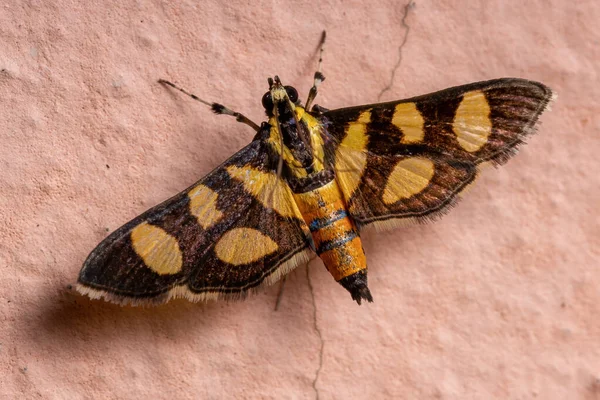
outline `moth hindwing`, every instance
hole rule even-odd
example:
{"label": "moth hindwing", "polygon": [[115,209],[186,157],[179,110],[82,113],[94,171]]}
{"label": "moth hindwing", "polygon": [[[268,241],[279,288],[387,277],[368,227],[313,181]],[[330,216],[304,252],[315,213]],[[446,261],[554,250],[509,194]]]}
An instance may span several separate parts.
{"label": "moth hindwing", "polygon": [[[332,275],[360,305],[362,300],[373,301],[367,282],[367,264],[360,237],[363,227],[391,228],[406,220],[426,221],[446,212],[463,189],[476,179],[479,164],[486,162],[499,165],[507,161],[534,130],[536,122],[551,100],[553,91],[541,83],[511,78],[468,84],[405,100],[332,110],[326,110],[316,105],[309,109],[303,107],[294,88],[285,85],[275,76],[262,100],[268,119],[259,126],[244,116],[221,105],[194,98],[210,105],[216,113],[232,115],[257,131],[253,141],[195,184],[159,205],[152,208],[115,231],[98,245],[87,258],[80,273],[77,288],[81,293],[119,303],[146,304],[163,303],[174,297],[184,297],[192,301],[243,297],[249,290],[273,283],[317,252]],[[307,104],[316,97],[316,88],[325,78],[318,71]],[[170,82],[162,82],[189,94]]]}

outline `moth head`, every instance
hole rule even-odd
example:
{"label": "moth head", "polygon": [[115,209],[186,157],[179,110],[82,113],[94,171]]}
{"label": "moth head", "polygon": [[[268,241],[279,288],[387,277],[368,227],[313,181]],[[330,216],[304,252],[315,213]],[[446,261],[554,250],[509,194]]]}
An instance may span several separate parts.
{"label": "moth head", "polygon": [[293,112],[295,109],[295,105],[299,104],[298,101],[298,94],[296,89],[291,86],[283,86],[278,76],[275,76],[274,79],[268,77],[269,89],[262,97],[262,104],[265,109],[267,116],[272,117],[275,113],[275,107],[277,107],[280,115],[289,111]]}

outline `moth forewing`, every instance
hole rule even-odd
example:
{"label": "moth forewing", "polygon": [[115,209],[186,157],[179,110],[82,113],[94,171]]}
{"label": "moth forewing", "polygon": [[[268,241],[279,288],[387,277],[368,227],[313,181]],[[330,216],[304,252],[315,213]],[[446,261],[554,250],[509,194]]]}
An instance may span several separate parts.
{"label": "moth forewing", "polygon": [[[77,288],[83,294],[122,304],[159,304],[175,297],[183,297],[194,302],[222,298],[234,299],[244,297],[247,291],[265,284],[271,284],[298,264],[308,259],[306,233],[303,229],[303,221],[296,217],[289,218],[295,213],[293,199],[280,196],[275,206],[266,207],[261,200],[261,194],[270,190],[262,187],[273,182],[268,179],[254,180],[251,172],[269,163],[262,142],[258,140],[253,142],[195,184],[172,198],[149,210],[109,235],[90,255],[84,264],[79,276]],[[256,196],[246,189],[258,187]],[[239,170],[246,172],[240,175],[234,173]]]}
{"label": "moth forewing", "polygon": [[[348,200],[350,214],[362,226],[372,223],[380,228],[396,227],[401,219],[427,220],[446,212],[456,201],[460,192],[477,178],[477,165],[487,161],[497,165],[506,162],[534,130],[536,122],[553,97],[552,91],[543,84],[515,78],[506,78],[460,86],[405,100],[328,111],[323,114],[323,120],[328,124],[329,132],[339,144],[336,154],[336,166],[342,170],[349,165],[358,165],[359,175],[337,173]],[[364,156],[357,155],[363,150]]]}

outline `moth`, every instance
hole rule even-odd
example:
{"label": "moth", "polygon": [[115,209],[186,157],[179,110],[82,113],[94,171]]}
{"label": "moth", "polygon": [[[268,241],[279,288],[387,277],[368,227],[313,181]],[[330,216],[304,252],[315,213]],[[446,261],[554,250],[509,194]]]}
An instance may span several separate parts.
{"label": "moth", "polygon": [[421,222],[432,220],[448,211],[456,202],[461,191],[476,179],[480,163],[499,165],[507,161],[533,132],[539,117],[554,96],[551,89],[541,83],[522,79],[504,78],[458,86],[409,99],[330,110],[312,104],[323,78],[321,60],[305,105],[300,102],[295,88],[283,85],[278,76],[268,79],[269,89],[261,99],[268,119],[260,125],[218,103],[209,103],[167,81],[159,81],[210,106],[215,113],[230,115],[254,129],[256,134],[249,144],[189,188],[138,216],[112,233],[93,250],[83,265],[76,287],[80,293],[122,304],[159,304],[180,296],[192,301],[242,298],[250,291],[276,282],[315,253],[321,258],[326,268],[357,303],[374,300],[367,283],[367,263],[360,235],[368,226],[384,229],[394,228],[406,220]]}

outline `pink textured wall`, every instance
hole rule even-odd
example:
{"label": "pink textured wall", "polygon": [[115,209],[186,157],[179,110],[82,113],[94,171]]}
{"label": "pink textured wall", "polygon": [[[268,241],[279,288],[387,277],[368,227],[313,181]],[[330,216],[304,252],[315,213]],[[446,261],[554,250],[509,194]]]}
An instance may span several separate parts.
{"label": "pink textured wall", "polygon": [[[315,1],[310,3],[273,1],[250,5],[243,1],[163,2],[155,0],[96,2],[51,1],[4,1],[0,15],[0,398],[314,398],[583,399],[600,399],[600,270],[599,266],[600,146],[600,8],[595,1],[417,1],[402,24],[405,2]],[[327,29],[328,37],[319,104],[331,108],[374,102],[388,84],[408,29],[394,81],[381,98],[389,101],[464,83],[507,75],[543,81],[560,94],[551,112],[544,115],[540,132],[503,169],[488,168],[456,209],[435,224],[408,227],[388,234],[364,236],[374,303],[358,307],[317,261],[310,263],[310,287],[305,267],[291,273],[280,310],[273,312],[277,286],[240,303],[198,305],[179,300],[158,308],[124,308],[80,297],[64,289],[74,281],[88,252],[111,231],[139,213],[191,184],[253,138],[252,130],[160,87],[157,78],[169,78],[210,100],[220,101],[260,121],[267,76],[276,74],[306,95],[316,62],[315,52],[321,29]]]}

